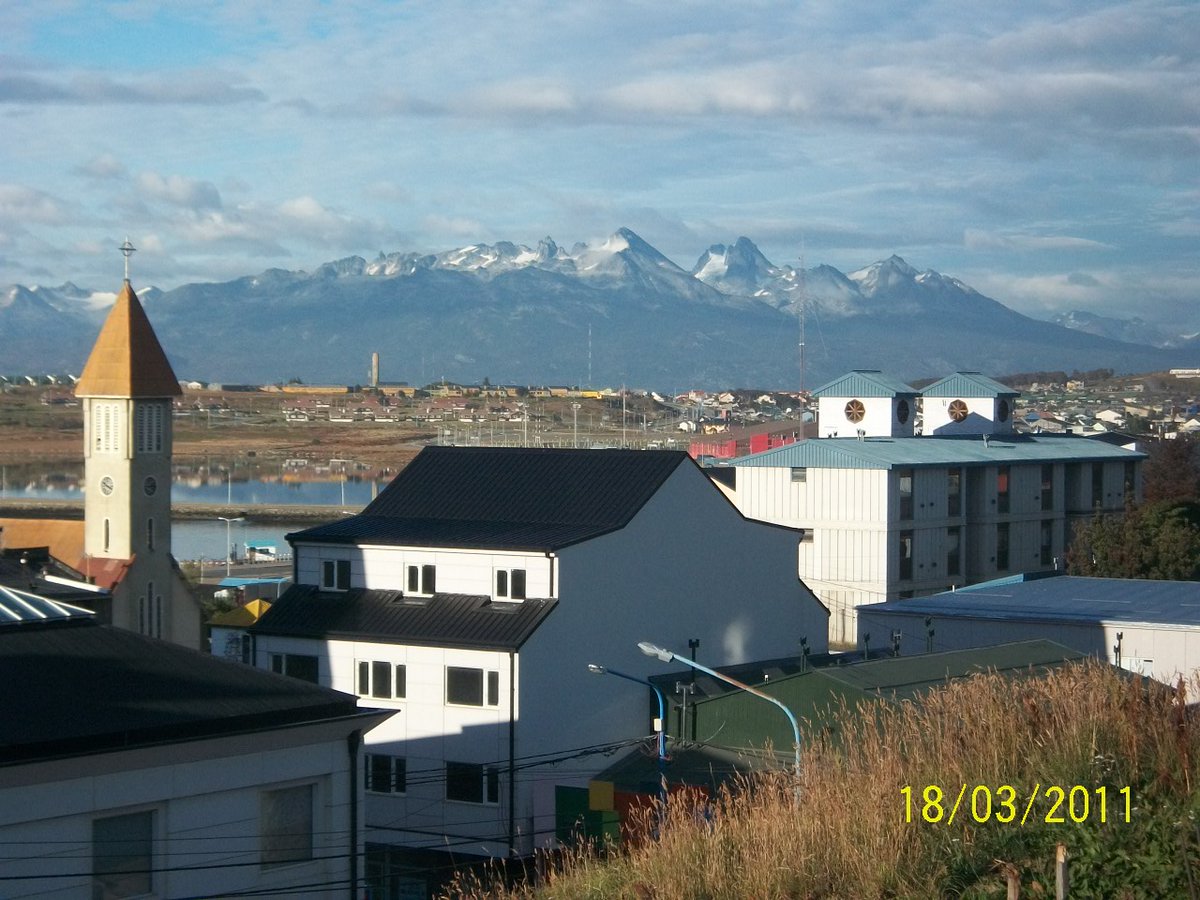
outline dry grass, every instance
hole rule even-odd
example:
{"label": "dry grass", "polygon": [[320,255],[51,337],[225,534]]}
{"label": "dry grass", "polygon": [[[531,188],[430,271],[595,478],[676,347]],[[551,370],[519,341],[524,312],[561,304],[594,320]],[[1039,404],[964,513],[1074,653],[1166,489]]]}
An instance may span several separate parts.
{"label": "dry grass", "polygon": [[[456,886],[455,896],[504,900],[515,898],[593,898],[741,900],[779,898],[1004,897],[1000,864],[1015,866],[1036,895],[1054,888],[1048,877],[1056,843],[1063,840],[1074,855],[1072,896],[1188,896],[1190,883],[1200,884],[1200,834],[1195,830],[1197,761],[1200,725],[1186,708],[1186,695],[1122,676],[1103,664],[1086,664],[1015,682],[985,675],[938,691],[919,706],[908,704],[843,711],[838,741],[819,739],[806,745],[798,804],[793,777],[780,775],[733,787],[707,809],[672,802],[659,840],[601,854],[580,847],[557,859],[541,883],[506,887],[467,879]],[[1084,823],[1047,824],[1043,819],[1051,804],[1040,799],[1024,827],[1018,821],[1034,784],[1087,787],[1109,787],[1108,825],[1100,825],[1095,810]],[[1018,822],[973,824],[968,808],[972,786],[1015,786]],[[930,783],[945,787],[947,815],[962,784],[971,786],[953,825],[921,823],[921,790]],[[1133,787],[1133,822],[1124,823],[1124,806],[1116,792],[1127,784]],[[913,787],[915,821],[906,823],[903,787]]]}

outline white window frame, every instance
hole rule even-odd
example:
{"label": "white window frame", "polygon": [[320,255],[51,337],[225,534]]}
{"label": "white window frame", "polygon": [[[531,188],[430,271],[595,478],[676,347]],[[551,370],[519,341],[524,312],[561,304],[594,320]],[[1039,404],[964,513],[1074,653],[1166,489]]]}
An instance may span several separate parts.
{"label": "white window frame", "polygon": [[[264,870],[308,863],[315,858],[316,829],[317,785],[312,782],[262,790],[259,795],[260,803],[260,865]],[[277,820],[284,818],[283,813],[296,813],[303,804],[302,793],[307,793],[307,847],[302,846],[304,835],[298,830],[294,833],[283,830],[293,823],[271,820],[273,812]],[[276,801],[295,804],[296,810],[272,810],[267,807]],[[302,812],[299,819],[305,818]]]}
{"label": "white window frame", "polygon": [[404,594],[411,596],[433,596],[436,591],[436,565],[429,563],[411,563],[406,566]]}
{"label": "white window frame", "polygon": [[[500,788],[500,774],[499,767],[459,761],[445,760],[445,789],[447,802],[465,803],[477,806],[499,806]],[[450,797],[451,779],[449,769],[453,766],[478,770],[480,791],[478,800],[461,797]]]}
{"label": "white window frame", "polygon": [[528,573],[526,568],[495,568],[493,579],[493,599],[505,601],[522,601],[528,598]]}
{"label": "white window frame", "polygon": [[[362,659],[356,660],[355,675],[356,693],[360,698],[374,700],[378,699],[393,700],[406,700],[407,673],[405,664],[381,660],[372,660]],[[377,683],[379,679],[377,667],[387,667],[387,678],[386,693],[378,693],[382,689]]]}
{"label": "white window frame", "polygon": [[[367,753],[364,757],[364,789],[367,793],[393,795],[405,795],[407,791],[407,757]],[[386,778],[389,789],[380,791],[376,786],[374,765],[380,760],[386,760],[387,774]]]}
{"label": "white window frame", "polygon": [[[445,669],[445,701],[447,706],[452,706],[476,708],[497,708],[499,704],[499,671],[483,669],[479,667],[453,666],[448,665]],[[450,695],[452,671],[460,673],[478,673],[480,703],[460,700],[452,700]]]}
{"label": "white window frame", "polygon": [[327,559],[321,561],[321,589],[327,591],[336,591],[343,592],[350,589],[352,574],[351,559]]}

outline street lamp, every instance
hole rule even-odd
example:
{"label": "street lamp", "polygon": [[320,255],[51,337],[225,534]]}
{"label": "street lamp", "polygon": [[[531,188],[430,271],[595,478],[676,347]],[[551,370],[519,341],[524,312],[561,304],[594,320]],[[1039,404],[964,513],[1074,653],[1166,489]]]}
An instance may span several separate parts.
{"label": "street lamp", "polygon": [[760,690],[700,664],[688,658],[648,642],[639,642],[638,646],[641,651],[648,656],[656,657],[665,662],[677,661],[694,668],[777,706],[786,714],[794,732],[794,763],[796,776],[799,777],[801,771],[800,754],[800,734],[797,719],[790,709],[780,701]]}
{"label": "street lamp", "polygon": [[665,698],[660,688],[648,680],[640,678],[600,665],[588,663],[587,670],[593,674],[608,674],[650,687],[654,692],[658,701],[659,712],[657,732],[657,745],[660,768],[666,757],[665,732],[665,715],[666,709]]}
{"label": "street lamp", "polygon": [[230,568],[232,552],[231,551],[231,537],[230,530],[232,522],[244,522],[244,516],[232,517],[220,517],[219,515],[218,519],[226,523],[227,536],[226,539],[226,577],[230,577]]}
{"label": "street lamp", "polygon": [[578,448],[578,412],[582,405],[577,402],[573,402],[571,405],[573,413],[573,447]]}

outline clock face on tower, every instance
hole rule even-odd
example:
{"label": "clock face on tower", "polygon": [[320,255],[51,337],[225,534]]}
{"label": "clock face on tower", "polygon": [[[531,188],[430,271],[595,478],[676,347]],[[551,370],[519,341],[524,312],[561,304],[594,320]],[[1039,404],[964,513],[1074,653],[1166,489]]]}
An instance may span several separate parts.
{"label": "clock face on tower", "polygon": [[145,494],[148,496],[152,496],[156,492],[157,486],[156,480],[152,475],[145,478],[143,486]]}
{"label": "clock face on tower", "polygon": [[103,494],[107,496],[112,494],[115,487],[115,482],[111,476],[104,476],[100,482],[100,489]]}

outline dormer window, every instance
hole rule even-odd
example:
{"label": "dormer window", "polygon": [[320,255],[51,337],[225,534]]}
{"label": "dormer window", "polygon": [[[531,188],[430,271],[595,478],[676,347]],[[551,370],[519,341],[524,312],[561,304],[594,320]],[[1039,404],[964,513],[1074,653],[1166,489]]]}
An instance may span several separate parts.
{"label": "dormer window", "polygon": [[526,600],[526,569],[497,569],[495,573],[495,600]]}
{"label": "dormer window", "polygon": [[350,586],[350,577],[351,565],[350,560],[324,560],[322,564],[321,588],[326,590],[343,591],[348,590]]}
{"label": "dormer window", "polygon": [[434,565],[428,564],[424,565],[407,565],[406,593],[432,596],[436,591],[436,569]]}

